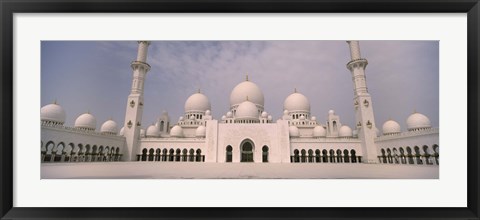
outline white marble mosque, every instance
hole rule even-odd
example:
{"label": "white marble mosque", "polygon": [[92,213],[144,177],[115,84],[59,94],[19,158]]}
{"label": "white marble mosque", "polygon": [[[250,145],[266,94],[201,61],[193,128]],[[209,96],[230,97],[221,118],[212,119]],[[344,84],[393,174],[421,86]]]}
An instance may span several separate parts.
{"label": "white marble mosque", "polygon": [[232,89],[230,96],[230,109],[220,118],[212,117],[210,99],[199,91],[186,99],[184,116],[173,122],[166,111],[159,116],[155,124],[145,127],[141,126],[143,108],[148,107],[143,105],[144,82],[151,67],[147,62],[147,51],[151,42],[139,41],[137,59],[131,65],[133,72],[131,92],[127,98],[124,124],[120,125],[112,120],[105,121],[99,129],[95,118],[90,112],[78,116],[73,127],[63,126],[66,119],[65,110],[56,103],[41,107],[41,163],[80,163],[126,161],[149,161],[153,163],[191,163],[195,162],[216,163],[349,163],[416,165],[438,166],[439,162],[439,129],[431,127],[429,117],[417,112],[412,113],[406,120],[407,127],[402,129],[397,121],[389,120],[380,125],[375,122],[372,98],[368,92],[365,74],[365,68],[369,62],[360,55],[359,41],[347,41],[351,54],[351,59],[346,65],[352,76],[354,92],[352,107],[355,111],[355,124],[353,128],[342,124],[339,116],[332,109],[328,113],[328,117],[320,120],[311,115],[310,103],[307,97],[296,91],[285,98],[282,116],[271,116],[264,107],[264,96],[260,87],[247,78]]}

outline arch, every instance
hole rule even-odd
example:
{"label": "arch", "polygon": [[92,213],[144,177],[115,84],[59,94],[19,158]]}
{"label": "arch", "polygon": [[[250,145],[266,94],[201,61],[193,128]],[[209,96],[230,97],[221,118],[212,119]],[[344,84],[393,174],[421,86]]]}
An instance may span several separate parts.
{"label": "arch", "polygon": [[308,161],[309,163],[313,163],[314,162],[313,159],[314,161],[313,151],[314,150],[310,149],[308,151]]}
{"label": "arch", "polygon": [[162,151],[162,161],[167,161],[167,157],[168,151],[165,147]]}
{"label": "arch", "polygon": [[147,154],[148,150],[145,148],[143,148],[141,157],[141,161],[146,161],[147,159]]}
{"label": "arch", "polygon": [[421,157],[420,148],[417,146],[414,147],[415,156],[417,164],[423,164]]}
{"label": "arch", "polygon": [[351,159],[352,163],[357,163],[357,159],[356,152],[353,148],[352,150],[350,150],[351,155]]}
{"label": "arch", "polygon": [[226,162],[232,162],[232,153],[233,149],[231,145],[228,145],[226,148]]}
{"label": "arch", "polygon": [[413,153],[412,155],[412,150],[408,145],[406,148],[407,152],[408,162],[408,164],[414,164]]}
{"label": "arch", "polygon": [[164,130],[164,124],[165,124],[163,120],[160,122],[160,132],[163,132]]}
{"label": "arch", "polygon": [[262,162],[267,163],[268,161],[268,156],[269,150],[268,146],[264,145],[262,148]]}
{"label": "arch", "polygon": [[175,152],[176,152],[175,157],[175,161],[180,161],[181,157],[181,151],[178,147]]}
{"label": "arch", "polygon": [[182,151],[182,161],[186,162],[187,160],[188,162],[188,151],[185,147]]}
{"label": "arch", "polygon": [[391,150],[389,149],[391,148],[387,148],[386,153],[387,151],[387,157],[388,163],[393,163],[392,154]]}
{"label": "arch", "polygon": [[148,161],[154,161],[154,154],[155,150],[152,148],[150,148],[148,154]]}
{"label": "arch", "polygon": [[199,162],[203,162],[203,156],[201,154],[201,149],[197,149],[196,152],[196,161]]}
{"label": "arch", "polygon": [[343,161],[342,151],[339,149],[338,148],[336,152],[337,154],[337,161],[338,163],[342,163]]}
{"label": "arch", "polygon": [[62,142],[61,142],[57,144],[52,151],[52,156],[54,157],[53,161],[56,162],[60,162],[62,161],[62,157],[63,151],[65,147],[65,144]]}
{"label": "arch", "polygon": [[246,139],[241,143],[240,148],[241,156],[240,161],[243,162],[254,162],[254,144],[250,139]]}
{"label": "arch", "polygon": [[161,153],[161,149],[160,148],[156,148],[155,153],[155,161],[159,161],[162,159],[160,157]]}
{"label": "arch", "polygon": [[173,148],[172,147],[169,151],[169,156],[168,161],[174,161],[174,154],[175,152]]}
{"label": "arch", "polygon": [[301,152],[301,162],[304,163],[306,162],[306,153],[305,149],[302,149]]}
{"label": "arch", "polygon": [[404,151],[403,147],[399,147],[400,160],[401,164],[405,164],[407,163],[405,153],[405,149]]}
{"label": "arch", "polygon": [[344,162],[346,163],[350,163],[349,151],[346,149],[343,151],[344,158]]}
{"label": "arch", "polygon": [[335,161],[335,153],[333,149],[330,149],[329,154],[329,159],[330,161],[328,162],[334,163]]}
{"label": "arch", "polygon": [[438,166],[439,164],[439,146],[436,144],[435,143],[432,147],[432,148],[434,152],[435,161]]}
{"label": "arch", "polygon": [[325,149],[323,150],[322,151],[322,159],[323,161],[321,162],[327,163],[328,161],[328,153],[326,149]]}
{"label": "arch", "polygon": [[320,151],[321,150],[317,149],[315,151],[315,161],[318,163],[322,162],[321,161]]}
{"label": "arch", "polygon": [[189,152],[189,161],[192,162],[195,160],[195,155],[194,157],[195,152],[194,149],[190,149]]}
{"label": "arch", "polygon": [[398,150],[394,147],[392,151],[393,153],[393,160],[395,161],[392,161],[396,164],[399,164],[400,163]]}
{"label": "arch", "polygon": [[295,149],[294,151],[293,162],[297,163],[300,162],[299,156],[299,152],[298,149]]}
{"label": "arch", "polygon": [[425,159],[425,163],[428,164],[433,164],[433,161],[431,161],[431,157],[432,157],[434,153],[431,151],[427,145],[424,145],[422,148],[424,153]]}

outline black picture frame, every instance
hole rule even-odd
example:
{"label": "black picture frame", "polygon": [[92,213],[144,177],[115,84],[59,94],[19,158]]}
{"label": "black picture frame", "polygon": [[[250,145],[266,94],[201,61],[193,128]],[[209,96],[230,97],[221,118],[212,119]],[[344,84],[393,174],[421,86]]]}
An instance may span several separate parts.
{"label": "black picture frame", "polygon": [[[87,1],[47,0],[0,0],[1,18],[0,30],[1,34],[0,48],[2,48],[0,60],[1,102],[2,109],[0,138],[2,145],[0,149],[0,168],[1,174],[0,185],[0,219],[61,219],[71,217],[79,219],[213,219],[270,219],[274,218],[291,219],[373,219],[395,218],[402,219],[479,219],[479,154],[478,147],[479,131],[477,127],[480,123],[478,116],[480,87],[479,79],[479,45],[480,7],[479,0],[407,0],[403,1],[393,0],[299,0],[243,0],[195,0],[91,0]],[[468,168],[468,207],[464,208],[98,208],[23,208],[13,207],[13,167],[12,154],[14,145],[13,139],[13,94],[13,15],[16,13],[86,13],[169,13],[176,12],[215,13],[219,12],[236,13],[307,13],[456,13],[467,13],[468,33]]]}

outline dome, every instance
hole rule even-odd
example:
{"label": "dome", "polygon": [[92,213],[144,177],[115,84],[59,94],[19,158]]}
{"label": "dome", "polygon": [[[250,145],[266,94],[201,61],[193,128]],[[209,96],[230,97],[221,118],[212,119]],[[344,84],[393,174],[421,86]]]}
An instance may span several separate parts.
{"label": "dome", "polygon": [[41,108],[41,120],[44,121],[49,121],[57,123],[62,124],[65,122],[66,116],[64,109],[59,105],[55,103],[54,104],[50,104],[45,106]]}
{"label": "dome", "polygon": [[206,135],[206,127],[201,125],[202,126],[199,126],[196,130],[195,136],[198,137],[205,137]]}
{"label": "dome", "polygon": [[117,123],[114,121],[110,119],[103,123],[100,129],[100,132],[103,133],[117,134]]}
{"label": "dome", "polygon": [[329,110],[328,114],[332,115],[335,114],[334,110]]}
{"label": "dome", "polygon": [[170,131],[170,136],[173,137],[183,137],[183,131],[182,127],[178,126],[180,125],[175,125]]}
{"label": "dome", "polygon": [[227,117],[224,115],[220,118],[223,120],[226,120]]}
{"label": "dome", "polygon": [[412,130],[425,128],[429,128],[431,127],[431,123],[428,117],[420,113],[415,112],[408,117],[406,123],[407,123],[407,127],[409,131]]}
{"label": "dome", "polygon": [[140,129],[140,137],[143,138],[145,137],[146,133],[144,129]]}
{"label": "dome", "polygon": [[305,116],[301,115],[303,116],[300,116],[300,120],[305,120],[306,119]]}
{"label": "dome", "polygon": [[352,129],[349,127],[345,125],[344,125],[340,127],[339,132],[339,136],[342,137],[352,137],[353,135]]}
{"label": "dome", "polygon": [[312,116],[311,119],[312,121],[316,121],[316,117],[314,116]]}
{"label": "dome", "polygon": [[250,101],[244,101],[238,106],[236,114],[236,118],[239,119],[258,119],[258,109],[254,103]]}
{"label": "dome", "polygon": [[211,111],[210,110],[206,110],[205,113],[205,115],[209,116],[210,114],[211,116]]}
{"label": "dome", "polygon": [[288,110],[284,110],[283,113],[284,115],[288,115],[289,113],[289,111]]}
{"label": "dome", "polygon": [[384,135],[398,133],[402,132],[401,131],[401,129],[400,124],[393,120],[388,120],[383,124],[382,129]]}
{"label": "dome", "polygon": [[293,93],[286,98],[284,102],[284,110],[288,110],[289,112],[300,111],[306,112],[310,112],[310,106],[309,101],[307,98],[307,97],[300,93],[296,92],[294,93]]}
{"label": "dome", "polygon": [[290,126],[289,129],[289,133],[290,137],[299,137],[299,129],[295,126]]}
{"label": "dome", "polygon": [[271,115],[268,115],[267,120],[271,121],[273,119]]}
{"label": "dome", "polygon": [[120,136],[124,136],[124,128],[123,126],[120,130],[119,135]]}
{"label": "dome", "polygon": [[264,105],[264,96],[262,92],[258,86],[254,83],[249,81],[245,81],[235,86],[230,95],[230,105],[232,106],[240,104],[245,101],[245,98],[248,97],[249,101],[253,102],[255,104],[259,105],[263,107]]}
{"label": "dome", "polygon": [[94,116],[89,113],[85,113],[81,115],[76,119],[74,127],[78,128],[82,128],[90,130],[95,130],[96,128],[96,120]]}
{"label": "dome", "polygon": [[179,121],[183,121],[184,119],[183,115],[182,117],[181,115],[179,118]]}
{"label": "dome", "polygon": [[155,125],[151,125],[147,128],[146,133],[146,137],[158,137],[160,135],[160,131],[159,131],[158,127],[155,126]]}
{"label": "dome", "polygon": [[233,115],[231,111],[228,111],[226,115],[226,117],[231,118]]}
{"label": "dome", "polygon": [[261,117],[263,118],[267,118],[268,117],[268,113],[264,111],[261,113]]}
{"label": "dome", "polygon": [[324,128],[321,126],[315,126],[315,128],[313,130],[313,136],[316,137],[324,137],[326,136],[326,132],[325,128]]}
{"label": "dome", "polygon": [[192,117],[191,115],[189,119],[191,120],[195,120],[195,116],[192,115]]}
{"label": "dome", "polygon": [[211,107],[208,97],[201,93],[195,93],[188,98],[185,103],[185,112],[196,111],[204,112],[211,109]]}

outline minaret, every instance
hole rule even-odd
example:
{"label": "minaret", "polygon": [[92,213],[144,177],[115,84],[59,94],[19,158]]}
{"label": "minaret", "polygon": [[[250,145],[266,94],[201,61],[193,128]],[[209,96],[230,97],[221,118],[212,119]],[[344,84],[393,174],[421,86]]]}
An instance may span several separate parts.
{"label": "minaret", "polygon": [[354,106],[356,117],[356,126],[358,130],[358,136],[361,140],[363,155],[362,161],[365,163],[378,163],[377,150],[374,141],[376,137],[376,126],[374,116],[372,101],[366,84],[365,69],[368,63],[367,59],[361,58],[359,45],[359,41],[347,41],[350,47],[351,61],[347,63],[347,67],[351,72],[354,85]]}
{"label": "minaret", "polygon": [[133,71],[133,77],[131,91],[130,95],[128,96],[124,126],[124,133],[128,150],[124,153],[123,160],[130,161],[135,161],[138,149],[137,149],[139,141],[139,135],[141,127],[141,123],[143,111],[143,97],[145,76],[150,69],[150,65],[146,62],[148,47],[151,43],[148,41],[138,41],[138,50],[137,59],[131,63],[131,67]]}

